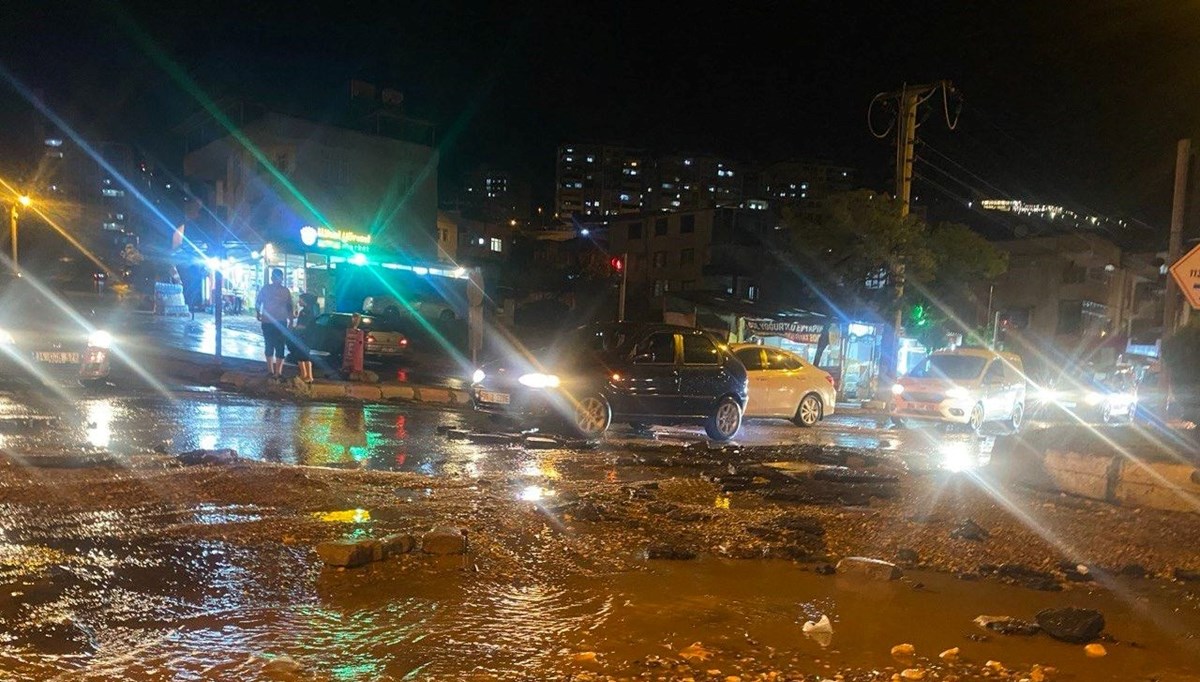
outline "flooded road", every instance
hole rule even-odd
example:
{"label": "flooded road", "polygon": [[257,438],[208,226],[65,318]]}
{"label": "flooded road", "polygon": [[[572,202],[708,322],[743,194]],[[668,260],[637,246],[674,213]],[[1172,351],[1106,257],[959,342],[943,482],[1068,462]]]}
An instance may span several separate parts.
{"label": "flooded road", "polygon": [[[1113,567],[1123,546],[1137,544],[1162,557],[1154,538],[1174,533],[1187,545],[1199,527],[1186,516],[1137,514],[1043,498],[994,498],[972,473],[990,457],[993,437],[883,428],[873,415],[848,411],[811,430],[781,422],[751,422],[737,440],[745,447],[691,454],[699,429],[659,429],[654,440],[620,427],[599,447],[531,449],[515,441],[447,437],[446,429],[497,432],[493,422],[470,413],[391,405],[320,405],[255,400],[204,390],[173,394],[87,395],[68,402],[17,394],[0,394],[0,448],[9,459],[0,469],[0,679],[536,680],[549,679],[803,679],[888,680],[905,669],[920,670],[925,680],[1029,679],[1036,664],[1058,669],[1047,680],[1200,680],[1200,584],[1101,576],[1093,583],[1056,582],[1058,591],[1037,591],[989,579],[978,565],[1018,561],[1047,572],[1063,557]],[[438,557],[415,552],[346,572],[324,568],[311,549],[320,541],[418,533],[447,522],[470,530],[468,554]],[[779,498],[747,488],[812,470],[811,452],[883,461],[880,471],[905,473],[893,489],[876,482],[859,501],[809,494]],[[980,614],[1031,619],[1042,608],[1072,606],[1099,609],[1105,616],[1104,659],[1047,636],[1005,636],[974,625]],[[816,570],[854,551],[892,559],[906,550],[921,556],[899,581],[873,582]],[[233,467],[178,467],[164,454],[229,447],[254,462]],[[100,452],[114,457],[98,467],[33,465],[39,457]],[[951,530],[968,517],[991,529],[988,540],[952,539]],[[647,559],[656,542],[687,550],[691,560]],[[1065,557],[1043,538],[1066,537],[1092,554]],[[829,640],[805,635],[803,625],[826,615],[833,626]],[[900,642],[915,645],[917,658],[897,661],[888,652]],[[959,661],[941,662],[938,653],[956,647]]]}

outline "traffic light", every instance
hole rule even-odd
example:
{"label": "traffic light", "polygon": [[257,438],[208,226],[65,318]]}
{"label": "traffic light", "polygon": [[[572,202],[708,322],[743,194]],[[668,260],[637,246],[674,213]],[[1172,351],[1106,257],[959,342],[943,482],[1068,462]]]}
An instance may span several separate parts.
{"label": "traffic light", "polygon": [[917,304],[912,306],[910,313],[910,317],[915,327],[923,327],[928,325],[930,321],[927,315],[925,307],[921,304]]}
{"label": "traffic light", "polygon": [[624,269],[624,260],[620,257],[614,257],[610,259],[610,266],[613,272],[613,273],[620,274]]}

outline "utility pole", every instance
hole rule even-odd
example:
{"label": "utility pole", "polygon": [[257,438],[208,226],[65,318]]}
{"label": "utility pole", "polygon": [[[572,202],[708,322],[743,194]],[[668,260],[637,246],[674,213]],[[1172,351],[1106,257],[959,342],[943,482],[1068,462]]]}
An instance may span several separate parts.
{"label": "utility pole", "polygon": [[[910,212],[914,154],[917,124],[917,110],[919,105],[928,99],[940,89],[944,89],[946,98],[954,89],[950,81],[944,80],[927,84],[912,86],[905,85],[898,91],[877,95],[871,104],[880,101],[894,101],[897,109],[896,122],[895,195],[900,203],[900,218],[906,218]],[[882,344],[880,376],[880,387],[882,395],[891,397],[890,388],[897,376],[900,332],[903,325],[903,313],[902,302],[905,286],[905,263],[892,263],[888,277],[892,279],[895,310],[890,328],[885,329]],[[952,130],[955,124],[950,122],[947,103],[947,124]]]}
{"label": "utility pole", "polygon": [[620,262],[621,264],[621,277],[619,295],[618,322],[625,322],[625,309],[627,285],[628,257],[628,252],[622,254]]}
{"label": "utility pole", "polygon": [[[1180,139],[1177,145],[1177,151],[1171,220],[1166,265],[1170,266],[1179,260],[1183,254],[1182,237],[1188,209],[1187,203],[1189,183],[1189,174],[1192,156],[1190,139]],[[1164,312],[1162,338],[1164,341],[1172,335],[1177,327],[1182,298],[1182,294],[1168,280],[1164,294]]]}

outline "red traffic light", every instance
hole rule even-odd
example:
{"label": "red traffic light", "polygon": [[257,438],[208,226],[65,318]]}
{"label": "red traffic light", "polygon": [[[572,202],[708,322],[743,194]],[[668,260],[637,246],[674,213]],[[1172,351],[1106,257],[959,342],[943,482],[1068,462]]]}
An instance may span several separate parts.
{"label": "red traffic light", "polygon": [[612,269],[616,272],[621,272],[624,267],[624,263],[621,257],[613,257],[610,261],[610,265]]}

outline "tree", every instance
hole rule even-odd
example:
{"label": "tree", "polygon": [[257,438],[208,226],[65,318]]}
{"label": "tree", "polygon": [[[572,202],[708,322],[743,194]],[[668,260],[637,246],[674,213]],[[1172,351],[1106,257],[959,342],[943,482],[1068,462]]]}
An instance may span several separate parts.
{"label": "tree", "polygon": [[[1007,256],[963,224],[942,223],[932,228],[916,215],[900,216],[900,202],[885,194],[860,190],[833,194],[811,212],[787,212],[783,218],[790,237],[785,273],[792,286],[784,288],[786,297],[817,309],[839,309],[865,318],[873,314],[890,323],[900,305],[909,309],[907,319],[926,340],[945,335],[946,327],[968,333],[952,320],[959,318],[971,324],[972,284],[997,276],[1007,268]],[[903,300],[897,298],[894,277],[902,271],[907,291]],[[914,306],[921,306],[921,320],[911,319]],[[820,362],[821,347],[815,360]]]}

